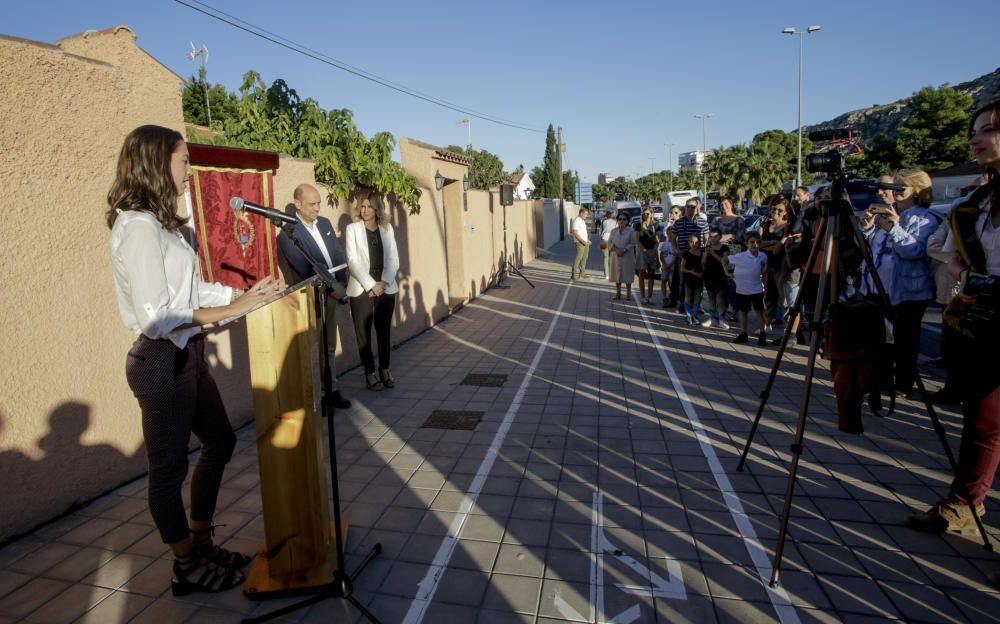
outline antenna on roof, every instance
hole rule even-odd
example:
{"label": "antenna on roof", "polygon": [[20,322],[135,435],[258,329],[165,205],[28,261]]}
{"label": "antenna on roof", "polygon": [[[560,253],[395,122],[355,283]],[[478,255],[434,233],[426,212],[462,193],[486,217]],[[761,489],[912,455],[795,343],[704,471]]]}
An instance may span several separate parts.
{"label": "antenna on roof", "polygon": [[458,120],[456,123],[462,124],[466,126],[467,132],[467,144],[466,149],[471,152],[472,148],[471,135],[471,121],[468,117]]}
{"label": "antenna on roof", "polygon": [[188,54],[189,59],[193,61],[198,58],[201,58],[201,69],[199,76],[203,83],[205,94],[205,99],[208,122],[208,126],[211,127],[212,123],[209,95],[209,90],[207,78],[207,71],[206,67],[209,54],[207,46],[203,45],[199,47],[192,42],[189,42],[191,50]]}

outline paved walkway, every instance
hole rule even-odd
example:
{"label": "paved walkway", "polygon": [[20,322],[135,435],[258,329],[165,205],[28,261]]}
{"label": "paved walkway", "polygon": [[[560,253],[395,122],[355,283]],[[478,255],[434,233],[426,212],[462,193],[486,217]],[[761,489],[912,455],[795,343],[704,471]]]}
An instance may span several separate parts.
{"label": "paved walkway", "polygon": [[[569,284],[570,245],[564,243],[524,271],[536,288],[515,277],[393,352],[395,390],[367,393],[356,370],[340,382],[356,407],[336,415],[343,505],[349,523],[349,568],[377,542],[385,548],[357,582],[357,595],[384,623],[557,622],[861,622],[883,620],[978,623],[997,620],[1000,598],[984,574],[1000,568],[1000,558],[969,537],[921,535],[901,526],[903,516],[938,499],[950,481],[946,461],[921,405],[903,401],[890,419],[866,418],[864,437],[837,433],[832,392],[824,370],[816,381],[780,585],[772,591],[768,586],[806,352],[793,347],[773,392],[745,472],[735,470],[775,349],[731,344],[733,334],[682,325],[678,313],[609,300],[609,286],[597,278]],[[0,550],[0,622],[233,622],[283,606],[288,601],[250,602],[239,591],[174,599],[169,592],[170,561],[145,508],[145,483],[139,480]],[[263,536],[253,429],[239,431],[240,442],[220,495],[221,539],[249,553],[257,549]],[[328,601],[284,617],[284,622],[356,622],[359,617],[341,601]],[[422,428],[431,411],[440,410],[482,411],[475,431]],[[502,388],[475,387],[459,384],[470,373],[508,375]],[[948,410],[941,415],[957,448],[958,417]],[[600,264],[595,245],[590,266]]]}

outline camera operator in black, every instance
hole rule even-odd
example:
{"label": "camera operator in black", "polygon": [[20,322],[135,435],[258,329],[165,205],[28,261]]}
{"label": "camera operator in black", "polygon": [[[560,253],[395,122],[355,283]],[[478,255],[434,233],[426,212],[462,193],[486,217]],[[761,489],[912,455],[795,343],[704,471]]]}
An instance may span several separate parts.
{"label": "camera operator in black", "polygon": [[956,474],[947,497],[928,510],[910,517],[907,522],[909,527],[930,532],[968,532],[977,529],[968,503],[974,503],[978,516],[985,513],[983,502],[991,487],[1000,459],[1000,370],[991,359],[1000,351],[1000,253],[1000,100],[992,100],[973,114],[969,132],[969,142],[975,157],[985,172],[987,182],[951,211],[949,216],[952,230],[942,250],[955,252],[949,265],[953,276],[961,282],[963,294],[955,295],[945,312],[945,321],[956,330],[954,348],[949,348],[946,365],[962,399],[963,428]]}

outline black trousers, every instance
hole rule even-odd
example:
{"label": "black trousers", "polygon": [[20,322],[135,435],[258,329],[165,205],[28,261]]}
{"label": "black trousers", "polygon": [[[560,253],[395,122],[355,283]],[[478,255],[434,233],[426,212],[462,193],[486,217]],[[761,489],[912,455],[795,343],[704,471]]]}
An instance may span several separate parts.
{"label": "black trousers", "polygon": [[156,340],[140,337],[129,351],[126,362],[126,377],[141,409],[143,434],[149,466],[148,498],[151,515],[164,543],[171,544],[184,540],[189,534],[189,525],[185,513],[181,490],[188,471],[188,443],[193,432],[203,446],[191,479],[190,516],[192,520],[207,521],[213,518],[223,473],[235,447],[236,439],[217,388],[204,357],[204,340],[199,336],[189,342],[185,349],[178,349],[170,340]]}
{"label": "black trousers", "polygon": [[917,374],[917,365],[922,319],[928,305],[928,301],[906,301],[893,306],[894,322],[894,350],[895,360],[894,373],[896,389],[907,392],[913,388]]}
{"label": "black trousers", "polygon": [[369,297],[367,292],[357,297],[351,297],[350,302],[351,310],[360,357],[366,374],[374,373],[376,369],[371,343],[371,331],[374,324],[378,347],[379,356],[378,360],[380,369],[385,370],[390,368],[390,328],[396,304],[396,294],[383,294],[376,297]]}

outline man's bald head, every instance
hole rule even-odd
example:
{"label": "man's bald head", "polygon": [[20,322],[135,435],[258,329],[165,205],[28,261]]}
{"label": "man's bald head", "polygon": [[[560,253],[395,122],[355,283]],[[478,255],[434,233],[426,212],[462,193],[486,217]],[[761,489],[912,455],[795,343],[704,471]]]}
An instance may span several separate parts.
{"label": "man's bald head", "polygon": [[316,188],[309,184],[300,184],[295,189],[293,195],[294,202],[299,218],[307,225],[312,225],[316,220],[319,215],[320,211],[321,200],[320,195]]}

